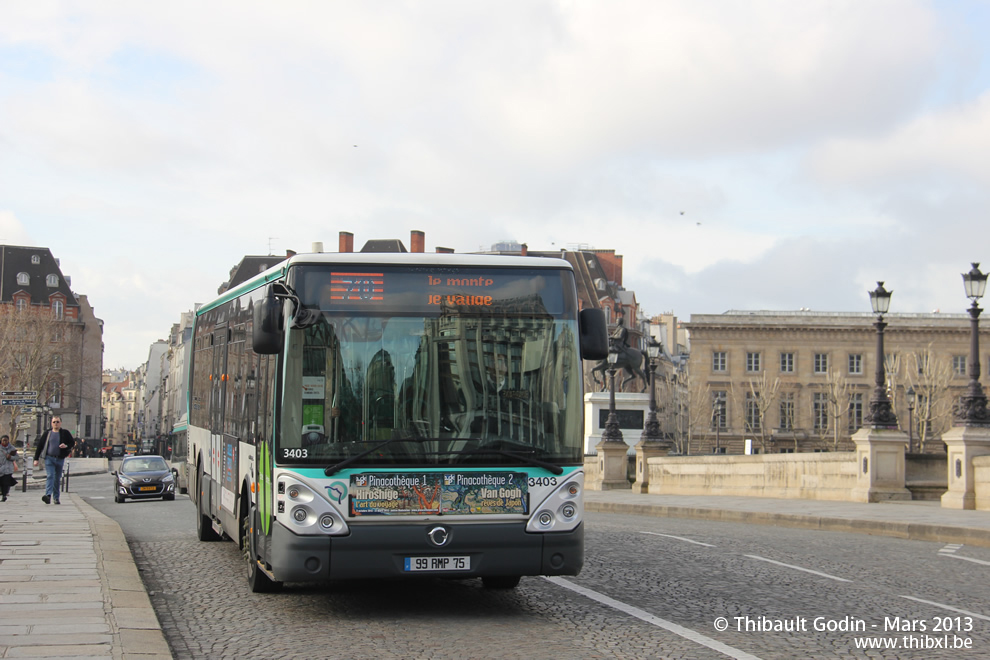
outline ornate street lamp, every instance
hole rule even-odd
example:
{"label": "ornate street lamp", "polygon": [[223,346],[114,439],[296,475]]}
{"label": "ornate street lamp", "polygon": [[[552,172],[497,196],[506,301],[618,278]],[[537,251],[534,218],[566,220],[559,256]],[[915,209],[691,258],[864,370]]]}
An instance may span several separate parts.
{"label": "ornate street lamp", "polygon": [[649,410],[641,437],[641,441],[654,442],[661,440],[661,431],[659,423],[657,419],[656,410],[655,388],[656,370],[662,346],[655,338],[651,336],[647,346],[647,353],[649,358],[650,374],[650,395]]}
{"label": "ornate street lamp", "polygon": [[987,409],[987,398],[979,382],[981,371],[979,354],[978,321],[981,311],[977,301],[985,294],[988,276],[979,270],[979,263],[973,262],[971,272],[962,274],[967,297],[972,301],[969,311],[971,318],[971,341],[969,367],[970,383],[967,391],[962,395],[956,408],[956,422],[966,426],[990,426],[990,414]]}
{"label": "ornate street lamp", "polygon": [[609,407],[609,413],[602,437],[603,441],[610,442],[624,442],[623,436],[618,423],[615,406],[615,365],[619,356],[617,347],[613,341],[610,345],[608,355],[609,390],[610,394]]}
{"label": "ornate street lamp", "polygon": [[877,316],[877,321],[874,325],[877,331],[877,362],[874,394],[870,401],[870,409],[864,421],[875,429],[897,429],[897,420],[886,391],[884,340],[883,333],[887,324],[883,321],[883,315],[888,312],[892,293],[884,288],[883,283],[878,281],[878,287],[869,293],[872,309]]}
{"label": "ornate street lamp", "polygon": [[906,394],[908,404],[909,420],[909,438],[908,453],[913,453],[913,413],[916,397],[916,393],[913,387],[909,387]]}

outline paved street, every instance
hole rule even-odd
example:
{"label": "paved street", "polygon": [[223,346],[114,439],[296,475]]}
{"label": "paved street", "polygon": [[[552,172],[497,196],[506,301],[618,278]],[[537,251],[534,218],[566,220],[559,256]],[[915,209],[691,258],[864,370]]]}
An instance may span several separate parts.
{"label": "paved street", "polygon": [[[115,505],[97,476],[76,481],[77,493],[121,522],[174,657],[362,657],[530,658],[551,655],[562,658],[779,658],[812,657],[930,658],[986,655],[990,645],[989,549],[975,546],[699,520],[593,513],[588,515],[587,563],[580,577],[565,579],[524,578],[518,589],[508,592],[482,590],[479,581],[360,582],[294,587],[274,596],[249,593],[242,562],[234,543],[199,543],[193,535],[193,508],[187,498]],[[968,643],[970,651],[923,646]],[[856,649],[871,640],[898,648]]]}

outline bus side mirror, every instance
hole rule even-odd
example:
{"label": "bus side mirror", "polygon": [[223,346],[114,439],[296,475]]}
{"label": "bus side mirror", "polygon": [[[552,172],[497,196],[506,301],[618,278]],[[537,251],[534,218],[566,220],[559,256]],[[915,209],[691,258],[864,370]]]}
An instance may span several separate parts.
{"label": "bus side mirror", "polygon": [[275,297],[270,289],[266,296],[256,303],[253,312],[252,347],[255,353],[268,355],[280,353],[283,343],[283,321],[282,314],[283,306],[281,301]]}
{"label": "bus side mirror", "polygon": [[600,309],[582,309],[579,314],[579,326],[581,353],[583,360],[602,360],[608,358],[608,334],[604,311]]}

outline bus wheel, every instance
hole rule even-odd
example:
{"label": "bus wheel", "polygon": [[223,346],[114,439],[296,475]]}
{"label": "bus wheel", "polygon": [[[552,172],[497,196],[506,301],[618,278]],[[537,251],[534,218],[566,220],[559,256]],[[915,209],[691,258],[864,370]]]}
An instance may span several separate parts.
{"label": "bus wheel", "polygon": [[250,512],[242,518],[243,541],[242,545],[247,567],[247,576],[250,589],[253,593],[271,593],[280,591],[283,583],[272,580],[263,571],[259,569],[253,535],[251,531]]}
{"label": "bus wheel", "polygon": [[488,589],[514,589],[519,583],[522,576],[484,576],[482,579],[483,586]]}

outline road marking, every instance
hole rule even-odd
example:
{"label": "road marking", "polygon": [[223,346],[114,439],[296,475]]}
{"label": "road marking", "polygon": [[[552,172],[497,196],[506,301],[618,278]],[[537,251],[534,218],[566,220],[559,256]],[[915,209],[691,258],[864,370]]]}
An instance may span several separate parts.
{"label": "road marking", "polygon": [[714,545],[705,543],[682,537],[666,534],[644,531],[639,532],[643,534],[659,536],[663,537],[670,538],[682,541],[707,547],[717,547]]}
{"label": "road marking", "polygon": [[929,605],[943,609],[963,614],[984,620],[990,621],[990,617],[978,614],[962,609],[910,596],[901,595],[900,597]]}
{"label": "road marking", "polygon": [[939,550],[938,552],[944,554],[949,554],[954,553],[964,546],[961,544],[948,544]]}
{"label": "road marking", "polygon": [[545,579],[555,584],[585,596],[600,603],[616,609],[652,625],[662,628],[679,636],[739,660],[761,660],[757,657],[679,625],[656,616],[636,607],[620,602],[593,590],[578,585],[563,578],[544,576]]}
{"label": "road marking", "polygon": [[956,559],[968,561],[974,563],[983,565],[990,566],[990,561],[980,560],[972,558],[957,555],[947,554],[940,554],[939,556]]}
{"label": "road marking", "polygon": [[841,582],[850,582],[850,580],[813,570],[780,562],[755,555],[743,555],[747,557],[784,567],[816,575]]}

